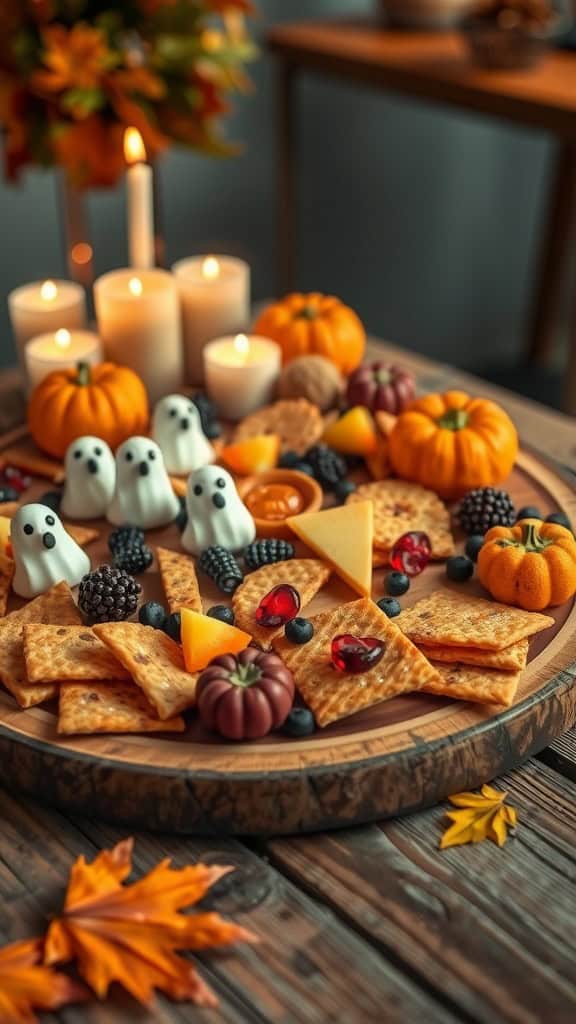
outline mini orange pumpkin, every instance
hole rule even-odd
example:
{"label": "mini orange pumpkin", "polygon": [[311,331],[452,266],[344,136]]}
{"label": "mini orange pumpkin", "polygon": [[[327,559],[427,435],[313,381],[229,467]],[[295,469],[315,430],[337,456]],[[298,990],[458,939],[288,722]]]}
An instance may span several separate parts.
{"label": "mini orange pumpkin", "polygon": [[505,479],[513,467],[518,451],[518,434],[510,418],[495,402],[480,398],[472,398],[464,392],[450,391],[443,394],[429,394],[413,402],[399,417],[389,436],[389,450],[392,467],[399,477],[416,482],[431,489],[446,499],[454,499],[471,489],[493,485]]}
{"label": "mini orange pumpkin", "polygon": [[266,308],[257,321],[254,328],[255,333],[275,340],[282,348],[284,364],[306,354],[318,354],[328,359],[345,375],[352,373],[362,361],[366,344],[366,332],[357,314],[335,297],[315,293],[307,294],[293,293]]}
{"label": "mini orange pumpkin", "polygon": [[130,436],[146,432],[149,420],[149,410],[147,394],[141,379],[131,369],[111,363],[103,363],[93,367],[81,362],[77,368],[52,372],[44,378],[32,393],[28,406],[28,422],[31,435],[40,449],[57,458],[63,458],[69,443],[86,434],[100,437],[114,449]]}
{"label": "mini orange pumpkin", "polygon": [[478,557],[478,578],[495,599],[501,602],[517,606],[529,611],[541,611],[551,606],[562,605],[576,594],[576,541],[572,532],[561,525],[526,519],[511,527],[496,526],[488,531]]}

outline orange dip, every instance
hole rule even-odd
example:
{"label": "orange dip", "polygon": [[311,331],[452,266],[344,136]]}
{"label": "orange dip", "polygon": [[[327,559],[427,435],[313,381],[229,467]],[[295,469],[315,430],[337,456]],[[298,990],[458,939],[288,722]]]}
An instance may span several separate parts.
{"label": "orange dip", "polygon": [[293,486],[284,484],[261,484],[251,489],[244,499],[244,503],[255,518],[270,521],[283,521],[288,517],[297,514],[302,511],[305,502],[301,492]]}

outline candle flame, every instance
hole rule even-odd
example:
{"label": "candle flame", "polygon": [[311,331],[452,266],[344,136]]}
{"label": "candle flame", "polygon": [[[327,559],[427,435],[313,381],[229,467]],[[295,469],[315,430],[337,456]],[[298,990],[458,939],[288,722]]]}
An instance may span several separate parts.
{"label": "candle flame", "polygon": [[91,262],[93,255],[93,250],[90,244],[83,242],[79,242],[72,247],[70,255],[74,263],[81,265],[85,265]]}
{"label": "candle flame", "polygon": [[249,340],[247,336],[243,334],[240,334],[235,337],[234,342],[234,347],[236,351],[240,354],[244,356],[248,354],[250,348],[250,344]]}
{"label": "candle flame", "polygon": [[71,343],[71,335],[69,331],[65,328],[61,328],[55,332],[55,341],[57,345],[61,348],[65,349],[69,347]]}
{"label": "candle flame", "polygon": [[52,301],[56,298],[58,291],[56,284],[51,280],[46,280],[42,285],[40,290],[41,298],[45,301]]}
{"label": "candle flame", "polygon": [[128,288],[132,295],[137,296],[142,295],[143,289],[143,285],[141,280],[137,277],[131,277],[128,283]]}
{"label": "candle flame", "polygon": [[138,162],[142,162],[146,160],[146,152],[142,137],[138,129],[129,126],[124,133],[124,156],[127,164],[131,165]]}
{"label": "candle flame", "polygon": [[202,264],[202,276],[207,280],[213,280],[219,277],[221,272],[219,261],[214,256],[210,256],[205,258]]}

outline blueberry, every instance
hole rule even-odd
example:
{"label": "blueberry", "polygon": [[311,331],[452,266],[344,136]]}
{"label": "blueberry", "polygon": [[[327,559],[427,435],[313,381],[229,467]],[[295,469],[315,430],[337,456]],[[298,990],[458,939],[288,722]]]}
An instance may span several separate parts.
{"label": "blueberry", "polygon": [[571,522],[567,516],[563,513],[554,513],[547,516],[545,522],[560,525],[573,532],[573,530]]}
{"label": "blueberry", "polygon": [[386,597],[379,600],[377,604],[381,611],[389,618],[393,618],[400,614],[401,610],[400,604],[396,598],[390,597]]}
{"label": "blueberry", "polygon": [[398,571],[394,571],[387,574],[384,581],[386,593],[393,596],[400,596],[405,594],[410,588],[410,580],[407,575]]}
{"label": "blueberry", "polygon": [[308,463],[303,460],[295,463],[291,468],[297,471],[305,474],[310,477],[315,478],[313,467]]}
{"label": "blueberry", "polygon": [[315,719],[310,709],[297,707],[292,709],[284,723],[282,731],[285,735],[293,737],[303,737],[313,734],[316,730]]}
{"label": "blueberry", "polygon": [[167,619],[167,613],[164,607],[159,602],[150,601],[141,606],[138,614],[139,622],[144,625],[163,630],[165,627]]}
{"label": "blueberry", "polygon": [[233,626],[235,622],[235,618],[234,611],[226,605],[215,605],[210,608],[207,613],[208,616]]}
{"label": "blueberry", "polygon": [[448,559],[446,565],[446,574],[448,579],[455,582],[464,582],[470,579],[474,572],[474,563],[469,557],[463,556],[456,556]]}
{"label": "blueberry", "polygon": [[177,643],[181,643],[181,616],[180,612],[175,612],[170,614],[167,618],[164,626],[164,630],[167,635]]}
{"label": "blueberry", "polygon": [[533,506],[525,506],[519,510],[517,514],[516,521],[529,518],[542,520],[544,518],[541,512],[537,507]]}
{"label": "blueberry", "polygon": [[476,562],[480,551],[484,544],[484,535],[476,534],[468,538],[465,548],[465,552],[469,559],[471,559],[474,563]]}
{"label": "blueberry", "polygon": [[338,482],[333,489],[334,496],[339,503],[343,504],[349,496],[351,494],[356,490],[356,485],[352,480],[345,479]]}
{"label": "blueberry", "polygon": [[62,493],[59,491],[50,491],[45,493],[38,499],[38,503],[43,504],[58,514],[59,513],[62,497]]}
{"label": "blueberry", "polygon": [[19,501],[20,497],[20,492],[14,488],[8,485],[0,485],[0,503],[9,502]]}
{"label": "blueberry", "polygon": [[310,621],[300,616],[289,621],[285,627],[285,637],[292,643],[301,645],[310,641],[314,634],[314,627]]}
{"label": "blueberry", "polygon": [[278,464],[280,468],[290,469],[295,468],[296,464],[301,461],[301,456],[294,451],[288,450],[281,454]]}

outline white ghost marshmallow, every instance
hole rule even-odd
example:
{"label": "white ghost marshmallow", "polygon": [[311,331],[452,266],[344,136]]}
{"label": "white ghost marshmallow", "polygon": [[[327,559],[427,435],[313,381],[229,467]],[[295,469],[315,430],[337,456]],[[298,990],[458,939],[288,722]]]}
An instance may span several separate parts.
{"label": "white ghost marshmallow", "polygon": [[249,511],[240,499],[233,480],[229,473],[218,466],[206,466],[193,473],[188,480],[186,503],[188,516],[187,525],[182,536],[182,543],[185,549],[194,555],[198,555],[209,547],[217,545],[233,552],[239,551],[254,540],[256,533],[254,521]]}
{"label": "white ghost marshmallow", "polygon": [[160,447],[150,438],[137,436],[129,439],[120,446],[116,454],[116,483],[114,495],[107,513],[108,520],[114,525],[131,524],[146,530],[164,526],[174,521],[180,510],[180,504],[174,492],[167,473]]}
{"label": "white ghost marshmallow", "polygon": [[48,507],[36,502],[21,507],[13,518],[11,526],[11,542],[15,566],[13,589],[21,597],[29,599],[43,593],[56,583],[66,581],[71,586],[76,586],[85,574],[90,571],[90,560],[85,552],[67,532],[57,514]]}
{"label": "white ghost marshmallow", "polygon": [[65,485],[62,498],[61,509],[63,516],[70,519],[83,520],[105,517],[114,493],[116,474],[116,466],[113,454],[106,442],[99,438],[91,436],[85,436],[79,438],[68,447],[65,458]]}
{"label": "white ghost marshmallow", "polygon": [[215,455],[214,450],[202,430],[199,412],[191,400],[182,395],[174,394],[161,398],[154,410],[152,425],[152,435],[161,448],[167,470],[171,473],[185,475],[214,461]]}

